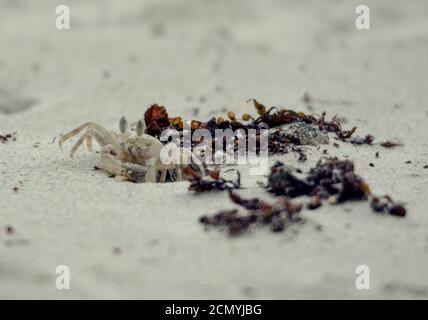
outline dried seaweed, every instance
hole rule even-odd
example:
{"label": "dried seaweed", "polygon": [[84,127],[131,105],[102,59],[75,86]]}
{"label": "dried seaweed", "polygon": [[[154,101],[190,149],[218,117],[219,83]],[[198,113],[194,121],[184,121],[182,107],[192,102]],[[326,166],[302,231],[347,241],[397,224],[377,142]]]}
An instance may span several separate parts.
{"label": "dried seaweed", "polygon": [[[335,134],[336,139],[357,145],[366,144],[372,144],[374,139],[372,135],[367,135],[363,138],[359,137],[351,138],[356,130],[356,126],[348,130],[344,130],[338,117],[334,116],[332,119],[328,120],[324,111],[321,115],[313,114],[307,114],[289,109],[277,107],[267,107],[255,99],[251,99],[247,101],[252,103],[257,112],[258,116],[254,117],[247,113],[244,113],[239,120],[234,111],[228,111],[226,119],[222,117],[212,118],[207,121],[191,120],[191,130],[201,129],[201,128],[209,130],[212,135],[213,149],[215,145],[215,129],[230,129],[234,131],[241,128],[247,134],[249,129],[255,129],[259,136],[260,130],[268,128],[270,129],[294,123],[299,123],[316,128],[322,131]],[[162,131],[168,128],[173,128],[181,132],[184,129],[182,117],[177,117],[169,118],[165,107],[154,104],[146,110],[144,117],[147,129],[145,133],[158,137]],[[294,152],[298,153],[300,161],[306,161],[305,151],[301,148],[297,146],[303,142],[295,139],[284,139],[283,135],[279,134],[273,134],[269,136],[269,144],[268,148],[270,152],[284,154],[282,153]],[[199,142],[192,141],[192,147],[195,147]],[[235,146],[237,149],[237,142]]]}
{"label": "dried seaweed", "polygon": [[199,220],[203,225],[210,226],[221,227],[226,228],[230,236],[236,236],[243,233],[244,231],[248,230],[249,226],[256,220],[254,216],[250,215],[240,215],[237,209],[232,209],[230,210],[223,210],[211,216],[202,216]]}
{"label": "dried seaweed", "polygon": [[221,191],[237,189],[241,189],[241,183],[240,172],[236,170],[237,176],[235,181],[225,179],[220,177],[220,173],[219,169],[217,169],[210,171],[208,176],[202,177],[191,168],[185,168],[183,173],[187,176],[191,183],[190,182],[189,190],[198,193],[206,192],[211,191]]}
{"label": "dried seaweed", "polygon": [[306,222],[299,214],[303,205],[294,204],[285,198],[278,198],[276,203],[272,204],[257,198],[245,199],[233,192],[229,190],[230,199],[235,203],[246,209],[245,213],[240,213],[238,209],[224,210],[210,216],[205,215],[200,218],[200,222],[207,226],[211,226],[226,230],[230,236],[237,236],[249,231],[251,227],[262,226],[268,226],[272,232],[281,232],[288,226],[292,224],[300,224]]}
{"label": "dried seaweed", "polygon": [[309,210],[313,210],[318,208],[322,206],[322,199],[318,196],[313,196],[312,198],[311,196],[310,202],[307,203],[307,207]]}
{"label": "dried seaweed", "polygon": [[0,142],[2,143],[6,143],[10,141],[16,141],[16,136],[17,132],[12,132],[14,133],[11,133],[3,135],[0,134]]}
{"label": "dried seaweed", "polygon": [[311,201],[306,205],[311,209],[319,208],[321,199],[328,199],[331,204],[341,203],[352,200],[366,200],[370,198],[376,203],[377,199],[389,199],[388,207],[387,211],[391,214],[399,216],[405,216],[406,212],[404,207],[395,204],[390,197],[385,197],[377,198],[372,196],[369,186],[362,178],[355,173],[354,163],[350,160],[340,160],[334,157],[328,157],[318,161],[315,167],[311,168],[308,174],[302,178],[297,177],[294,169],[279,162],[272,166],[268,179],[268,183],[267,187],[269,191],[277,195],[284,195],[288,197],[293,198],[305,195],[311,197]]}
{"label": "dried seaweed", "polygon": [[388,213],[395,216],[404,217],[406,214],[406,210],[403,205],[397,204],[395,203],[390,196],[383,196],[381,197],[373,197],[371,200],[370,205],[373,210],[378,213]]}
{"label": "dried seaweed", "polygon": [[374,138],[372,135],[368,134],[363,138],[359,136],[357,136],[351,139],[350,142],[351,143],[355,145],[361,145],[366,144],[370,145],[373,143],[374,139]]}
{"label": "dried seaweed", "polygon": [[299,146],[294,144],[292,140],[283,136],[280,131],[276,131],[269,134],[268,145],[268,150],[275,154],[286,154],[291,151],[297,153],[299,157],[299,161],[306,161],[307,159],[306,153],[304,149]]}
{"label": "dried seaweed", "polygon": [[155,137],[159,137],[163,130],[164,130],[170,126],[170,122],[168,116],[168,114],[164,106],[160,106],[156,104],[152,104],[146,111],[144,115],[145,122],[146,126],[146,133]]}

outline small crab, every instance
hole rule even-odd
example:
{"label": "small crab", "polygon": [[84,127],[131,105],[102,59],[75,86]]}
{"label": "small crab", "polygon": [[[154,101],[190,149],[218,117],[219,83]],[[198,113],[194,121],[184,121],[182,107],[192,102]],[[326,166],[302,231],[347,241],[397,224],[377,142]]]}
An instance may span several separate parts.
{"label": "small crab", "polygon": [[93,138],[101,146],[100,158],[101,165],[108,175],[123,180],[138,182],[165,182],[168,175],[171,180],[179,181],[182,180],[182,169],[186,166],[183,157],[186,152],[201,174],[205,176],[205,171],[203,163],[190,151],[185,151],[185,149],[180,149],[180,160],[179,164],[173,162],[166,164],[161,161],[161,151],[164,145],[156,138],[144,133],[145,129],[145,123],[141,120],[138,121],[135,129],[136,133],[133,137],[128,129],[128,122],[125,117],[122,117],[119,122],[120,133],[113,132],[108,130],[94,122],[88,122],[76,128],[62,136],[59,141],[60,146],[67,140],[85,130],[70,151],[70,157],[73,157],[80,145],[86,140],[87,147],[90,152],[93,152],[92,142]]}

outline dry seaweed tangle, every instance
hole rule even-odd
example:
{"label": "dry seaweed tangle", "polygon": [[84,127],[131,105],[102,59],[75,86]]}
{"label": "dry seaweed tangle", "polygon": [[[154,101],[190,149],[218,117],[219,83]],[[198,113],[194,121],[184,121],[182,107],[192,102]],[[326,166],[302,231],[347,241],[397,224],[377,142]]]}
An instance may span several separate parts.
{"label": "dry seaweed tangle", "polygon": [[[232,111],[228,111],[226,118],[220,117],[214,117],[205,122],[193,119],[190,123],[190,130],[205,129],[210,130],[212,137],[213,149],[215,145],[215,129],[223,129],[221,130],[229,129],[233,130],[242,129],[247,134],[249,129],[255,129],[258,136],[261,129],[270,129],[294,123],[299,123],[316,128],[322,131],[335,134],[336,139],[356,145],[367,144],[372,144],[374,139],[372,135],[367,135],[363,138],[357,136],[351,139],[352,136],[356,130],[356,126],[349,130],[344,130],[337,116],[334,116],[331,120],[327,120],[325,111],[320,115],[314,114],[307,114],[289,109],[277,107],[267,107],[255,99],[250,99],[246,102],[251,102],[256,110],[258,116],[253,116],[248,113],[244,113],[240,118]],[[184,127],[183,121],[181,117],[176,117],[170,118],[164,106],[153,104],[145,112],[144,117],[146,125],[146,133],[155,137],[159,137],[162,131],[168,128],[173,128],[179,131],[183,131]],[[282,154],[290,152],[296,152],[299,156],[300,161],[306,161],[305,150],[299,146],[299,142],[292,139],[284,139],[283,135],[272,133],[269,137],[269,143],[268,148],[270,152]],[[192,141],[192,147],[195,147],[199,142]],[[235,143],[235,148],[239,147],[237,137]]]}
{"label": "dry seaweed tangle", "polygon": [[163,130],[164,130],[170,126],[170,122],[168,116],[168,114],[164,106],[160,106],[156,104],[152,104],[146,111],[144,115],[144,119],[146,124],[146,128],[145,133],[157,137],[159,137]]}
{"label": "dry seaweed tangle", "polygon": [[388,213],[395,216],[404,217],[406,214],[406,209],[400,204],[396,204],[392,199],[390,196],[384,195],[386,196],[378,197],[372,197],[370,204],[371,207],[375,212],[380,213]]}
{"label": "dry seaweed tangle", "polygon": [[16,136],[17,132],[15,131],[16,132],[10,133],[3,135],[0,134],[0,142],[2,143],[6,143],[10,141],[16,141]]}
{"label": "dry seaweed tangle", "polygon": [[306,221],[299,215],[303,205],[293,203],[284,197],[278,198],[276,203],[272,204],[257,198],[244,199],[229,189],[229,197],[234,203],[246,209],[246,213],[240,213],[238,209],[223,210],[211,216],[205,215],[201,217],[199,221],[207,227],[211,226],[226,230],[229,236],[237,236],[249,231],[252,227],[261,226],[259,227],[268,226],[272,232],[282,232],[288,226],[294,224],[301,224]]}
{"label": "dry seaweed tangle", "polygon": [[208,176],[202,177],[191,168],[185,168],[184,171],[191,183],[190,182],[189,190],[198,193],[213,191],[221,191],[237,189],[241,189],[241,181],[240,172],[236,170],[237,176],[235,181],[223,179],[220,175],[220,169],[215,169],[210,171]]}
{"label": "dry seaweed tangle", "polygon": [[301,196],[307,196],[311,198],[307,206],[310,209],[316,209],[322,205],[321,200],[326,198],[332,204],[336,204],[354,200],[363,201],[371,199],[371,207],[377,212],[387,212],[393,215],[404,217],[406,215],[406,211],[404,207],[393,202],[389,196],[377,197],[373,196],[367,183],[359,176],[355,172],[354,163],[350,160],[340,160],[335,157],[327,157],[318,161],[315,167],[311,168],[307,175],[302,178],[297,177],[294,169],[279,162],[272,166],[268,179],[267,189],[274,194],[293,198]]}

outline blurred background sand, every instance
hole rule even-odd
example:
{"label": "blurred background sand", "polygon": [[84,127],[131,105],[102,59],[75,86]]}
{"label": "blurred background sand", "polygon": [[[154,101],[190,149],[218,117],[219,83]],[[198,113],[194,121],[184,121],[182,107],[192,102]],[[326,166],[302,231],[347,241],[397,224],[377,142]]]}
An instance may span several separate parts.
{"label": "blurred background sand", "polygon": [[[207,0],[117,1],[48,1],[0,0],[0,134],[17,131],[17,140],[0,145],[0,298],[171,298],[241,298],[428,298],[428,223],[426,190],[428,185],[427,129],[428,111],[428,1],[363,1],[371,10],[371,30],[359,32],[354,26],[357,1]],[[359,173],[379,195],[387,193],[407,204],[408,216],[404,219],[374,215],[364,202],[334,207],[326,205],[316,212],[305,212],[308,224],[276,235],[264,229],[234,240],[217,231],[205,232],[197,220],[200,215],[232,207],[225,194],[194,196],[187,191],[188,182],[161,185],[120,183],[93,169],[98,157],[81,150],[72,161],[68,156],[71,142],[61,152],[53,138],[87,121],[94,121],[114,130],[121,115],[138,120],[150,104],[155,102],[166,106],[170,115],[206,120],[215,115],[225,115],[225,109],[240,112],[254,111],[245,101],[254,97],[268,105],[277,105],[308,112],[335,114],[347,118],[346,128],[357,124],[360,135],[372,133],[378,140],[399,139],[406,145],[396,149],[384,149],[378,146],[329,146],[329,154],[354,158]],[[55,6],[68,3],[71,10],[71,31],[58,31],[55,27]],[[370,266],[371,290],[361,291],[355,289],[355,268],[362,264]],[[242,195],[272,198],[256,185],[264,177],[250,177],[244,174]],[[56,265],[68,265],[71,271],[71,290],[56,290]],[[313,148],[303,170],[319,159],[320,152]],[[279,158],[297,166],[296,155],[290,154]],[[305,92],[314,99],[308,104],[301,99]],[[11,235],[5,231],[10,224],[15,230]]]}

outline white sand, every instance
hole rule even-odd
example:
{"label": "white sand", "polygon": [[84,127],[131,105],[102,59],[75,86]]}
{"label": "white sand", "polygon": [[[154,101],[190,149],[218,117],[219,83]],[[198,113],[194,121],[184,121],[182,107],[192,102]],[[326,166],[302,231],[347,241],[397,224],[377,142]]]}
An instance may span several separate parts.
{"label": "white sand", "polygon": [[[17,141],[0,145],[0,298],[389,298],[428,298],[428,198],[427,142],[428,98],[428,3],[424,1],[365,1],[371,9],[371,31],[357,31],[354,27],[355,7],[360,1],[192,1],[188,0],[150,1],[110,1],[61,1],[72,5],[72,26],[69,32],[58,32],[54,26],[56,1],[12,1],[0,0],[0,133],[18,131]],[[156,184],[120,183],[93,169],[98,159],[81,148],[73,162],[68,156],[71,142],[61,151],[51,139],[91,119],[114,130],[121,115],[137,120],[152,102],[166,105],[171,116],[192,117],[192,108],[200,107],[199,119],[207,119],[213,115],[223,115],[222,106],[241,112],[252,110],[245,100],[254,96],[269,105],[281,105],[308,112],[301,98],[305,91],[318,100],[312,103],[315,112],[337,113],[347,118],[349,127],[356,124],[361,135],[372,133],[378,141],[399,138],[406,146],[395,149],[385,149],[378,146],[329,146],[330,155],[349,156],[356,161],[357,170],[378,194],[388,194],[407,203],[408,215],[405,219],[374,215],[366,203],[352,203],[334,207],[326,205],[319,210],[304,213],[308,223],[277,235],[263,229],[234,240],[215,230],[206,233],[197,220],[200,215],[232,207],[225,193],[195,196],[187,191],[188,183]],[[244,175],[242,195],[274,199],[256,185],[265,178]],[[355,288],[355,267],[362,264],[370,266],[371,290],[360,291]],[[71,290],[56,290],[56,265],[69,265],[71,272]],[[312,148],[307,163],[301,166],[306,169],[319,158],[320,152]],[[292,164],[298,164],[294,154],[281,158]],[[4,231],[9,224],[16,228],[12,236]],[[323,226],[323,232],[314,230],[317,223]],[[120,247],[120,255],[113,252],[115,247]]]}

